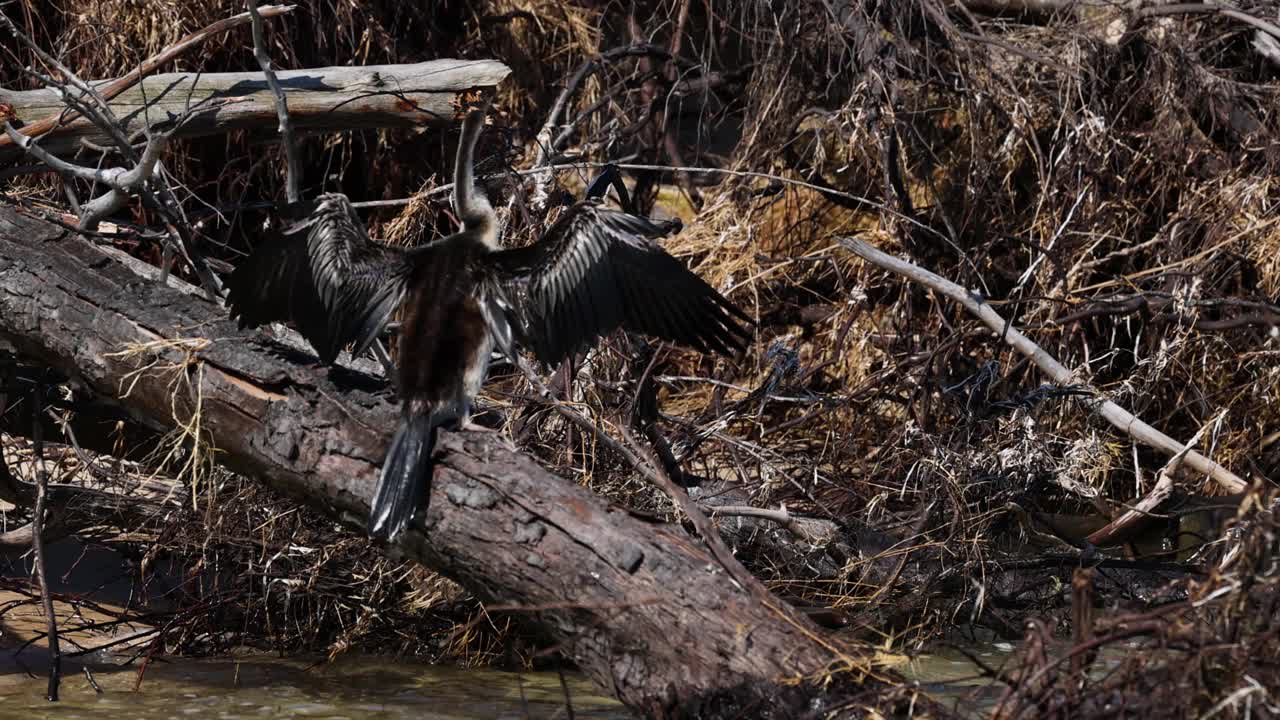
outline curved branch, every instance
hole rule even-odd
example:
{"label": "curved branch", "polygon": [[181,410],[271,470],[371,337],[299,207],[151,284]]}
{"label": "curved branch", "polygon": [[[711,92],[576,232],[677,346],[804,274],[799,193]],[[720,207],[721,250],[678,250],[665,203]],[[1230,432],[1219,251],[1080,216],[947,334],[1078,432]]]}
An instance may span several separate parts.
{"label": "curved branch", "polygon": [[[1002,318],[992,307],[964,288],[923,268],[885,253],[858,239],[844,238],[839,241],[846,249],[879,267],[894,272],[931,289],[961,304],[1016,350],[1031,360],[1046,374],[1059,384],[1066,385],[1080,384],[1075,374]],[[1089,401],[1107,421],[1139,442],[1174,456],[1185,453],[1184,462],[1190,467],[1213,478],[1221,487],[1233,494],[1243,492],[1247,486],[1245,481],[1219,464],[1154,428],[1099,393],[1093,400]]]}
{"label": "curved branch", "polygon": [[1280,40],[1280,25],[1261,19],[1237,9],[1214,3],[1177,3],[1173,4],[1144,7],[1137,11],[1136,16],[1139,20],[1150,17],[1180,14],[1202,15],[1207,14],[1218,14],[1251,26],[1262,32]]}

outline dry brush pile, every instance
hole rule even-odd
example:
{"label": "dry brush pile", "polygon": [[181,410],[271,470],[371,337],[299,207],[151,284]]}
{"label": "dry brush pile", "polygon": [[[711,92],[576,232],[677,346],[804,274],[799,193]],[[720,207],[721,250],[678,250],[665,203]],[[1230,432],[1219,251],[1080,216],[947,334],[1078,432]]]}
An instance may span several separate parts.
{"label": "dry brush pile", "polygon": [[[785,598],[841,611],[835,621],[911,648],[956,626],[977,624],[1014,638],[1031,612],[1067,623],[1072,566],[1103,560],[1114,568],[1096,581],[1096,604],[1112,610],[1205,592],[1202,579],[1224,547],[1275,549],[1190,520],[1239,506],[1214,482],[1102,421],[1089,400],[1098,392],[1265,490],[1280,473],[1280,28],[1272,3],[1248,1],[1229,13],[1198,5],[1027,2],[1027,11],[992,16],[987,3],[738,2],[485,0],[424,10],[403,3],[332,3],[308,2],[273,30],[273,53],[282,67],[405,62],[441,57],[496,57],[515,71],[498,95],[496,129],[484,141],[489,190],[506,209],[513,243],[539,231],[564,193],[578,193],[594,168],[523,177],[512,173],[542,163],[619,162],[642,211],[682,216],[687,228],[666,246],[759,320],[754,348],[731,362],[617,336],[552,384],[606,427],[630,426],[718,518],[737,550]],[[257,567],[285,588],[260,609],[277,629],[304,603],[317,630],[283,634],[299,646],[345,648],[385,631],[425,639],[396,618],[420,621],[451,591],[423,592],[423,577],[373,558],[356,539],[292,540],[304,517],[215,471],[188,544],[174,543],[171,554],[199,565],[202,533],[227,549],[236,567]],[[19,1],[3,11],[85,77],[114,77],[184,33],[239,10],[237,3],[131,3],[96,1],[49,7]],[[213,258],[232,265],[253,245],[264,217],[252,203],[281,197],[282,159],[259,150],[270,138],[235,132],[224,140],[175,141],[167,164]],[[442,182],[452,138],[398,131],[309,138],[303,142],[305,192],[343,191],[357,201],[405,198]],[[518,442],[557,470],[637,509],[674,517],[670,502],[590,437],[523,400],[531,392],[519,376],[499,370],[483,399]],[[856,236],[969,288],[1075,374],[1071,383],[1050,383],[1035,365],[952,300],[855,258],[839,241]],[[424,243],[452,226],[439,195],[371,213],[372,229],[397,243]],[[247,35],[232,32],[180,66],[211,71],[256,70]],[[7,201],[49,206],[62,198],[56,175],[9,178]],[[1099,528],[1142,500],[1167,475],[1156,515],[1099,536]],[[378,587],[360,600],[360,611],[306,598],[323,585]],[[17,68],[32,58],[8,47],[0,84],[27,87]],[[467,644],[485,623],[469,622],[449,648]],[[128,249],[154,261],[159,251],[143,242]],[[1049,692],[1042,678],[1016,702]],[[135,209],[125,220],[144,226],[153,218]],[[294,544],[322,554],[291,559]]]}

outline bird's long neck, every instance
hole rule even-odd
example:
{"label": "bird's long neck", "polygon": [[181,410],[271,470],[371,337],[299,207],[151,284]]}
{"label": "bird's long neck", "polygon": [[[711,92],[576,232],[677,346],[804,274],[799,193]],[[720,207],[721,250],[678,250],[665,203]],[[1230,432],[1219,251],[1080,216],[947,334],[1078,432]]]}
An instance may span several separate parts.
{"label": "bird's long neck", "polygon": [[463,223],[463,232],[474,236],[491,249],[497,249],[497,221],[495,213],[486,195],[475,187],[473,172],[474,149],[484,124],[485,111],[477,110],[469,112],[463,123],[461,140],[458,148],[455,167],[455,180],[452,197],[455,212]]}

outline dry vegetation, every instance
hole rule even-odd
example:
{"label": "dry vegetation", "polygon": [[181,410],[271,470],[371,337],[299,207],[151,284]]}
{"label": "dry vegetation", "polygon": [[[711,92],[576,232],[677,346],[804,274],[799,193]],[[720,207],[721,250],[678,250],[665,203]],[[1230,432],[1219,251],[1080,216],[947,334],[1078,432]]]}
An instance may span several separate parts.
{"label": "dry vegetation", "polygon": [[[603,424],[641,429],[706,504],[788,509],[822,532],[803,536],[771,521],[732,516],[720,520],[749,565],[787,599],[836,610],[845,630],[910,649],[974,624],[1013,638],[1033,616],[1026,666],[1007,675],[1016,688],[1001,709],[1018,717],[1103,715],[1105,702],[1139,708],[1176,673],[1188,704],[1242,714],[1245,700],[1275,713],[1276,677],[1273,481],[1280,476],[1280,65],[1274,3],[1244,2],[1240,10],[1268,28],[1211,12],[1140,12],[1091,2],[1059,15],[990,17],[951,3],[747,2],[606,2],[340,3],[317,0],[274,26],[272,51],[283,68],[492,57],[511,65],[482,165],[518,239],[542,228],[536,180],[510,175],[542,158],[708,168],[693,174],[629,168],[628,180],[643,209],[683,216],[688,227],[667,246],[759,320],[755,346],[731,362],[617,336],[581,364],[569,394]],[[373,646],[473,662],[531,661],[527,643],[444,581],[376,556],[362,539],[337,532],[244,479],[209,470],[193,496],[94,540],[144,555],[135,572],[145,584],[163,555],[183,587],[148,651],[198,651],[242,642],[335,652]],[[185,33],[240,10],[239,3],[20,2],[3,10],[84,77],[114,77]],[[237,132],[223,140],[175,141],[166,163],[211,255],[232,264],[254,243],[264,216],[252,203],[282,197],[282,160],[263,138]],[[356,201],[402,199],[440,183],[453,138],[404,131],[304,139],[304,192],[345,191]],[[670,501],[583,433],[524,402],[524,379],[498,373],[484,396],[520,444],[563,474],[638,510],[674,517]],[[1101,421],[1080,397],[1094,388],[1177,440],[1189,441],[1256,487],[1247,501],[1224,497],[1210,480],[1181,471],[1160,514],[1098,550],[1083,539],[1149,492],[1167,458]],[[956,304],[853,257],[837,241],[854,235],[972,289],[1076,374],[1076,386],[1057,387]],[[1072,565],[1103,561],[1092,597],[1102,617],[1130,609],[1139,617],[1100,624],[1094,644],[1152,637],[1164,650],[1082,683],[1083,670],[1046,649],[1058,623],[1070,632]],[[424,242],[452,226],[442,202],[423,198],[370,215],[372,228],[400,243]],[[207,71],[256,70],[246,32],[232,32],[178,64]],[[50,174],[7,179],[6,202],[61,204],[60,182]],[[534,141],[569,78],[603,51],[606,55],[572,89],[544,154]],[[32,87],[16,68],[32,58],[6,43],[0,85]],[[112,466],[122,477],[181,472],[182,458],[136,470]],[[563,170],[557,184],[576,193],[592,170]],[[130,252],[155,261],[159,248],[133,240]],[[1215,521],[1238,510],[1237,529],[1224,535]],[[636,54],[609,56],[608,50],[649,42]],[[144,210],[119,219],[146,226]]]}

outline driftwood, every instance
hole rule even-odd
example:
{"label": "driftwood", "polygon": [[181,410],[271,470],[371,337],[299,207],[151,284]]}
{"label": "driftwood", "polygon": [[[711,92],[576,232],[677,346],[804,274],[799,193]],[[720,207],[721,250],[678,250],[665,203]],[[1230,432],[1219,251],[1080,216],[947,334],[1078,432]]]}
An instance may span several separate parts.
{"label": "driftwood", "polygon": [[[445,59],[414,64],[319,68],[277,72],[288,99],[290,117],[298,130],[329,131],[453,124],[469,90],[496,86],[511,70],[498,61]],[[110,100],[109,105],[125,126],[123,131],[130,136],[152,123],[189,112],[193,115],[174,133],[174,137],[197,137],[240,129],[275,129],[278,119],[270,90],[260,71],[237,73],[170,73],[151,76]],[[31,123],[63,111],[66,105],[54,90],[11,91],[0,87],[0,103],[11,106],[14,119]],[[41,147],[55,154],[69,155],[82,147],[81,139],[105,145],[110,140],[94,125],[80,118],[41,137]],[[10,145],[0,148],[0,162],[21,158],[22,150]],[[90,82],[100,88],[113,81]]]}
{"label": "driftwood", "polygon": [[[104,100],[109,100],[134,85],[141,79],[151,74],[212,38],[250,21],[250,13],[247,12],[217,21],[199,30],[189,34],[140,63],[127,74],[104,86],[100,86],[94,89]],[[81,115],[77,109],[65,106],[54,115],[25,123],[22,132],[25,136],[34,138],[42,135],[61,124],[68,123]],[[44,50],[33,42],[5,16],[0,15],[0,25],[5,25],[9,33],[38,52]],[[295,6],[263,6],[257,9],[262,17],[275,17],[292,11]],[[0,120],[8,121],[13,119],[11,106],[4,106],[0,111]],[[0,147],[12,145],[12,138],[0,136]],[[70,81],[67,73],[59,71],[61,82]],[[55,59],[51,66],[55,68],[60,64]]]}
{"label": "driftwood", "polygon": [[[573,483],[550,474],[497,433],[444,433],[429,509],[390,552],[404,554],[460,582],[486,602],[504,605],[541,627],[579,667],[633,708],[655,711],[702,700],[731,686],[758,694],[786,679],[819,678],[832,669],[869,669],[862,656],[824,639],[816,627],[753,580],[737,586],[701,544],[678,527],[637,518]],[[90,241],[9,208],[0,208],[0,338],[28,360],[47,363],[106,399],[116,401],[140,423],[161,432],[182,426],[221,462],[360,529],[397,409],[379,381],[348,369],[329,372],[262,333],[237,330],[221,308],[205,300],[141,278]]]}

